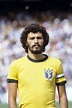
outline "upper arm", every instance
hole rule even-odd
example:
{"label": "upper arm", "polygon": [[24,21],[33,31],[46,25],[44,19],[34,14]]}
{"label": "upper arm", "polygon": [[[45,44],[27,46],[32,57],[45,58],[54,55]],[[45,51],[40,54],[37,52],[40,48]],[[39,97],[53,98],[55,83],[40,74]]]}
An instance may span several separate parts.
{"label": "upper arm", "polygon": [[8,99],[9,101],[12,100],[10,101],[15,100],[16,102],[17,90],[17,83],[8,83]]}
{"label": "upper arm", "polygon": [[67,98],[66,93],[66,91],[65,84],[63,85],[57,85],[58,93],[59,97],[59,101],[61,99],[66,99]]}
{"label": "upper arm", "polygon": [[58,90],[59,98],[60,108],[68,108],[68,102],[66,93],[65,84],[63,85],[59,85],[57,86]]}

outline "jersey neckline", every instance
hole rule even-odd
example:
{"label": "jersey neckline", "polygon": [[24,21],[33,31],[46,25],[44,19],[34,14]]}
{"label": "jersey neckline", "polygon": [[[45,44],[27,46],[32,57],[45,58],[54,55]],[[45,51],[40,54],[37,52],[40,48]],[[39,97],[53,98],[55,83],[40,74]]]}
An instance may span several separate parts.
{"label": "jersey neckline", "polygon": [[48,55],[44,54],[42,55],[46,56],[42,59],[40,60],[35,60],[29,57],[29,55],[27,55],[27,57],[30,61],[35,62],[40,62],[45,61],[48,57]]}

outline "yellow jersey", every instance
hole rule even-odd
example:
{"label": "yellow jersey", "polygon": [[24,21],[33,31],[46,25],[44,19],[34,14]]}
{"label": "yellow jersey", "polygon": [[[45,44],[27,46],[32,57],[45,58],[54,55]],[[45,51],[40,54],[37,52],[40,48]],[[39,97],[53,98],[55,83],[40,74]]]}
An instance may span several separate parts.
{"label": "yellow jersey", "polygon": [[52,57],[50,57],[46,56],[45,59],[41,60],[35,60],[31,59],[27,54],[27,56],[20,58],[12,62],[10,66],[7,78],[7,80],[10,84],[11,81],[17,82],[15,83],[18,83],[19,100],[19,104],[20,108],[56,108],[55,101],[55,93],[56,85],[59,84],[65,84],[66,82],[66,81],[63,70],[62,64],[60,60],[56,58]]}

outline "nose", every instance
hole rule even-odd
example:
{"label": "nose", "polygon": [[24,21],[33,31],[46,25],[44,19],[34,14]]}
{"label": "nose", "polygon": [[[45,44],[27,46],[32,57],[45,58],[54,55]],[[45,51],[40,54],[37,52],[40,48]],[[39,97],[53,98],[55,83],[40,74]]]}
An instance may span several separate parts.
{"label": "nose", "polygon": [[36,37],[34,40],[34,43],[38,43],[38,39]]}

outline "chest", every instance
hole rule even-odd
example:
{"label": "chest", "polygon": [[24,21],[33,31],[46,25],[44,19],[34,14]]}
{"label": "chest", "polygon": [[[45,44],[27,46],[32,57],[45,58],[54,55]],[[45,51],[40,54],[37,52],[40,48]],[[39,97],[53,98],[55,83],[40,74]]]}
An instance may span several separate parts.
{"label": "chest", "polygon": [[19,84],[20,82],[22,86],[25,85],[29,85],[27,86],[31,85],[31,86],[35,85],[36,87],[41,86],[52,86],[52,88],[54,84],[55,85],[56,74],[56,70],[54,66],[46,64],[29,64],[31,65],[26,65],[22,66],[18,73],[19,73],[18,76]]}

